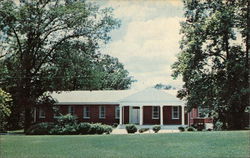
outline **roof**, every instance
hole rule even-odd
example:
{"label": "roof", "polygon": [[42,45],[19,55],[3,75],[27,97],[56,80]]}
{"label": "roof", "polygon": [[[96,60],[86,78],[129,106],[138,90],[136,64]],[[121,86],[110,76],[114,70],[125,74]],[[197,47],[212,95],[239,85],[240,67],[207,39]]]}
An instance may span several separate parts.
{"label": "roof", "polygon": [[59,102],[55,104],[119,104],[119,100],[132,94],[133,93],[135,93],[135,91],[131,90],[98,90],[94,91],[62,91],[58,93],[54,92],[50,95]]}
{"label": "roof", "polygon": [[177,91],[169,90],[158,90],[154,88],[148,88],[141,91],[129,90],[107,90],[85,91],[63,91],[58,93],[54,92],[50,95],[59,102],[55,103],[58,105],[72,104],[77,105],[82,105],[101,104],[123,104],[136,105],[140,104],[147,105],[147,104],[156,105],[162,104],[167,105],[184,105],[183,101],[179,100],[176,96]]}
{"label": "roof", "polygon": [[153,88],[148,88],[130,95],[120,100],[121,104],[129,105],[134,104],[153,105],[184,105],[184,102],[179,99],[176,97],[177,91],[171,90],[160,90]]}

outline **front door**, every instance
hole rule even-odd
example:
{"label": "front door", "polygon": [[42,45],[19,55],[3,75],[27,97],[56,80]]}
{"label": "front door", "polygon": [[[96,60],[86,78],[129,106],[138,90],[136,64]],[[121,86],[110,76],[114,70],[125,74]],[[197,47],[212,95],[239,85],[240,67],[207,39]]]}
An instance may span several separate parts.
{"label": "front door", "polygon": [[140,109],[137,107],[133,107],[132,110],[132,116],[131,123],[135,124],[139,124],[140,114]]}

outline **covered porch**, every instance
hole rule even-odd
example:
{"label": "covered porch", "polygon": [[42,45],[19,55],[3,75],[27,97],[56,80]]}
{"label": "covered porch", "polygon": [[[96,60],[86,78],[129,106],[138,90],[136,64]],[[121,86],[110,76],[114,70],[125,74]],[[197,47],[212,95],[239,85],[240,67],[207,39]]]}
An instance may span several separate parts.
{"label": "covered porch", "polygon": [[120,110],[119,121],[120,127],[125,124],[134,124],[142,126],[143,125],[155,125],[157,124],[162,126],[167,125],[185,125],[185,115],[184,111],[185,104],[175,96],[172,94],[170,94],[163,90],[158,90],[153,88],[149,88],[131,95],[121,100],[119,106]]}

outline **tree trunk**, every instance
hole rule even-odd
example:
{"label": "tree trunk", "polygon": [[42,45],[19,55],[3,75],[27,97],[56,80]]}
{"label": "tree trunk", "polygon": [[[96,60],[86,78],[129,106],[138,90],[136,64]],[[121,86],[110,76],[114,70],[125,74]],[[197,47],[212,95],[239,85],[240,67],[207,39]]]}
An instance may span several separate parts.
{"label": "tree trunk", "polygon": [[25,134],[27,130],[31,125],[32,117],[31,113],[31,109],[28,105],[26,108],[25,106],[25,117],[24,124],[24,128]]}

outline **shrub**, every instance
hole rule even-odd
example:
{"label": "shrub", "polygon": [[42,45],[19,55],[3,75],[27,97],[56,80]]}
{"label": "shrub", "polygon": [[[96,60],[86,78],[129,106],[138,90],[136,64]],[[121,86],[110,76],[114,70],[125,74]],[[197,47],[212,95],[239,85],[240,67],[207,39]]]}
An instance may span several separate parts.
{"label": "shrub", "polygon": [[80,134],[89,134],[91,126],[91,124],[89,123],[80,123],[78,127],[78,130]]}
{"label": "shrub", "polygon": [[219,121],[217,121],[214,126],[214,130],[219,131],[221,131],[223,126],[223,123]]}
{"label": "shrub", "polygon": [[139,133],[143,133],[144,132],[149,131],[149,128],[141,128],[140,130],[139,128]]}
{"label": "shrub", "polygon": [[107,125],[102,125],[104,128],[104,133],[106,134],[110,134],[112,132],[113,128],[111,126]]}
{"label": "shrub", "polygon": [[77,117],[70,114],[66,114],[68,115],[62,115],[57,117],[55,122],[57,126],[58,125],[61,126],[71,125],[75,126],[73,125],[77,124]]}
{"label": "shrub", "polygon": [[111,126],[114,128],[115,128],[120,124],[116,123],[115,123]]}
{"label": "shrub", "polygon": [[181,126],[179,127],[178,128],[180,132],[184,132],[185,130],[185,128]]}
{"label": "shrub", "polygon": [[187,127],[187,131],[195,131],[195,128],[190,126],[191,127]]}
{"label": "shrub", "polygon": [[133,124],[128,124],[127,126],[126,124],[126,129],[128,133],[133,133],[137,132],[137,129],[135,125]]}
{"label": "shrub", "polygon": [[90,131],[89,129],[89,134],[103,134],[104,133],[104,129],[103,125],[99,123],[94,123],[96,124],[91,124]]}
{"label": "shrub", "polygon": [[161,126],[159,125],[155,125],[152,129],[155,133],[159,133],[158,132],[161,128]]}
{"label": "shrub", "polygon": [[50,130],[54,127],[54,124],[52,123],[42,122],[44,123],[40,123],[32,125],[26,132],[26,134],[31,135],[46,135],[50,134]]}

